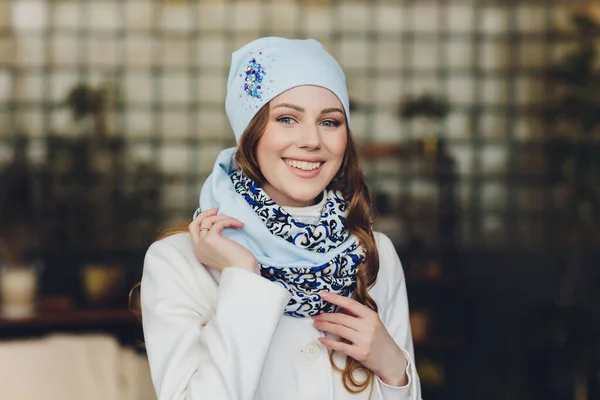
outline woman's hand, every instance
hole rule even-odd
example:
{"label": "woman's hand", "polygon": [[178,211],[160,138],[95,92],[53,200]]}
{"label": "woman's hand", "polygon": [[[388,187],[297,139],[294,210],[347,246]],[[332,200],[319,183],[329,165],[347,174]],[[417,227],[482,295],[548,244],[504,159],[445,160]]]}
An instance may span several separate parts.
{"label": "woman's hand", "polygon": [[221,233],[224,228],[241,228],[244,224],[236,219],[223,215],[217,215],[218,209],[214,208],[202,212],[190,223],[188,227],[191,234],[196,256],[201,263],[205,265],[221,271],[225,268],[230,267],[239,267],[255,273],[259,273],[258,265],[254,256],[249,250],[230,239],[223,237]]}
{"label": "woman's hand", "polygon": [[377,313],[364,305],[350,298],[324,291],[321,295],[326,301],[336,305],[353,315],[340,312],[332,313],[323,313],[313,318],[315,327],[322,331],[331,333],[349,341],[350,344],[324,337],[319,338],[320,342],[327,347],[353,358],[372,371],[384,382],[391,386],[404,386],[408,382],[406,374],[407,361],[402,351],[397,345],[384,326]]}

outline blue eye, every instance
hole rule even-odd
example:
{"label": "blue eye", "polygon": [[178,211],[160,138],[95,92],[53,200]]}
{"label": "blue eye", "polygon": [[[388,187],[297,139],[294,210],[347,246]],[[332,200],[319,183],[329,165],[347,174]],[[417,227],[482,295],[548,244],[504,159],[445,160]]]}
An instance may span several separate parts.
{"label": "blue eye", "polygon": [[334,120],[326,120],[320,123],[323,124],[321,125],[328,127],[337,127],[341,125],[342,124],[338,121]]}
{"label": "blue eye", "polygon": [[284,124],[289,124],[293,123],[293,119],[291,117],[285,116],[283,116],[276,119],[279,123],[280,122]]}

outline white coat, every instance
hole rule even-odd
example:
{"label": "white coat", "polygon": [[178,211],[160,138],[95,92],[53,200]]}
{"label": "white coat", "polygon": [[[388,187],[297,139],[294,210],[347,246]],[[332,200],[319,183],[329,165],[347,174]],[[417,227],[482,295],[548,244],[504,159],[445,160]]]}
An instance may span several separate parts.
{"label": "white coat", "polygon": [[[348,399],[421,400],[420,386],[414,360],[404,273],[399,259],[392,243],[387,236],[376,232],[375,237],[380,259],[380,269],[376,283],[369,292],[378,305],[380,318],[408,359],[408,384],[403,387],[391,387],[376,378],[371,386],[359,394],[351,394],[343,387],[341,375],[332,368],[326,348],[316,340],[325,334],[314,328],[311,318],[297,318],[284,315],[283,311],[290,294],[280,285],[240,268],[226,268],[222,273],[202,265],[195,256],[190,234],[183,232],[153,243],[146,254],[141,287],[143,328],[153,383],[159,400],[317,400]],[[344,366],[345,355],[336,353],[337,366]]]}

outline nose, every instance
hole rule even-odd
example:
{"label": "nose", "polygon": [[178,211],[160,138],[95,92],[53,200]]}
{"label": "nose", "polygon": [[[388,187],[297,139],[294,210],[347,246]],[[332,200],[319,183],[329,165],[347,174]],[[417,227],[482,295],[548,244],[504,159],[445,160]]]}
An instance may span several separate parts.
{"label": "nose", "polygon": [[301,130],[299,135],[297,144],[299,148],[310,150],[315,149],[319,149],[321,144],[321,140],[320,133],[317,126],[311,124],[306,126]]}

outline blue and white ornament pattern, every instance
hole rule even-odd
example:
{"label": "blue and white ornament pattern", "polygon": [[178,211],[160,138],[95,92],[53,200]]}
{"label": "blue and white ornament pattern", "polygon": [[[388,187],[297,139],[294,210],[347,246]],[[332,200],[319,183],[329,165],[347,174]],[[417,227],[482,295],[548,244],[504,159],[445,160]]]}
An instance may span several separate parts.
{"label": "blue and white ornament pattern", "polygon": [[235,191],[244,197],[272,234],[279,236],[291,243],[303,248],[321,253],[325,253],[335,248],[349,238],[350,233],[345,227],[345,217],[348,206],[340,190],[327,190],[327,198],[321,216],[319,224],[305,224],[295,219],[279,206],[255,183],[240,170],[236,170],[230,175]]}
{"label": "blue and white ornament pattern", "polygon": [[[345,243],[350,237],[350,233],[345,227],[345,216],[348,205],[338,190],[327,190],[325,205],[318,224],[305,224],[297,221],[276,203],[254,182],[239,169],[229,175],[237,193],[241,195],[265,224],[272,234],[280,237],[297,246],[319,253],[326,253]],[[289,291],[292,296],[283,313],[295,317],[308,317],[325,312],[336,312],[336,307],[322,299],[318,293],[328,291],[344,296],[349,297],[355,292],[357,268],[365,261],[364,249],[356,241],[345,250],[324,265],[308,267],[283,267],[260,265],[261,275],[266,278],[281,285]]]}

